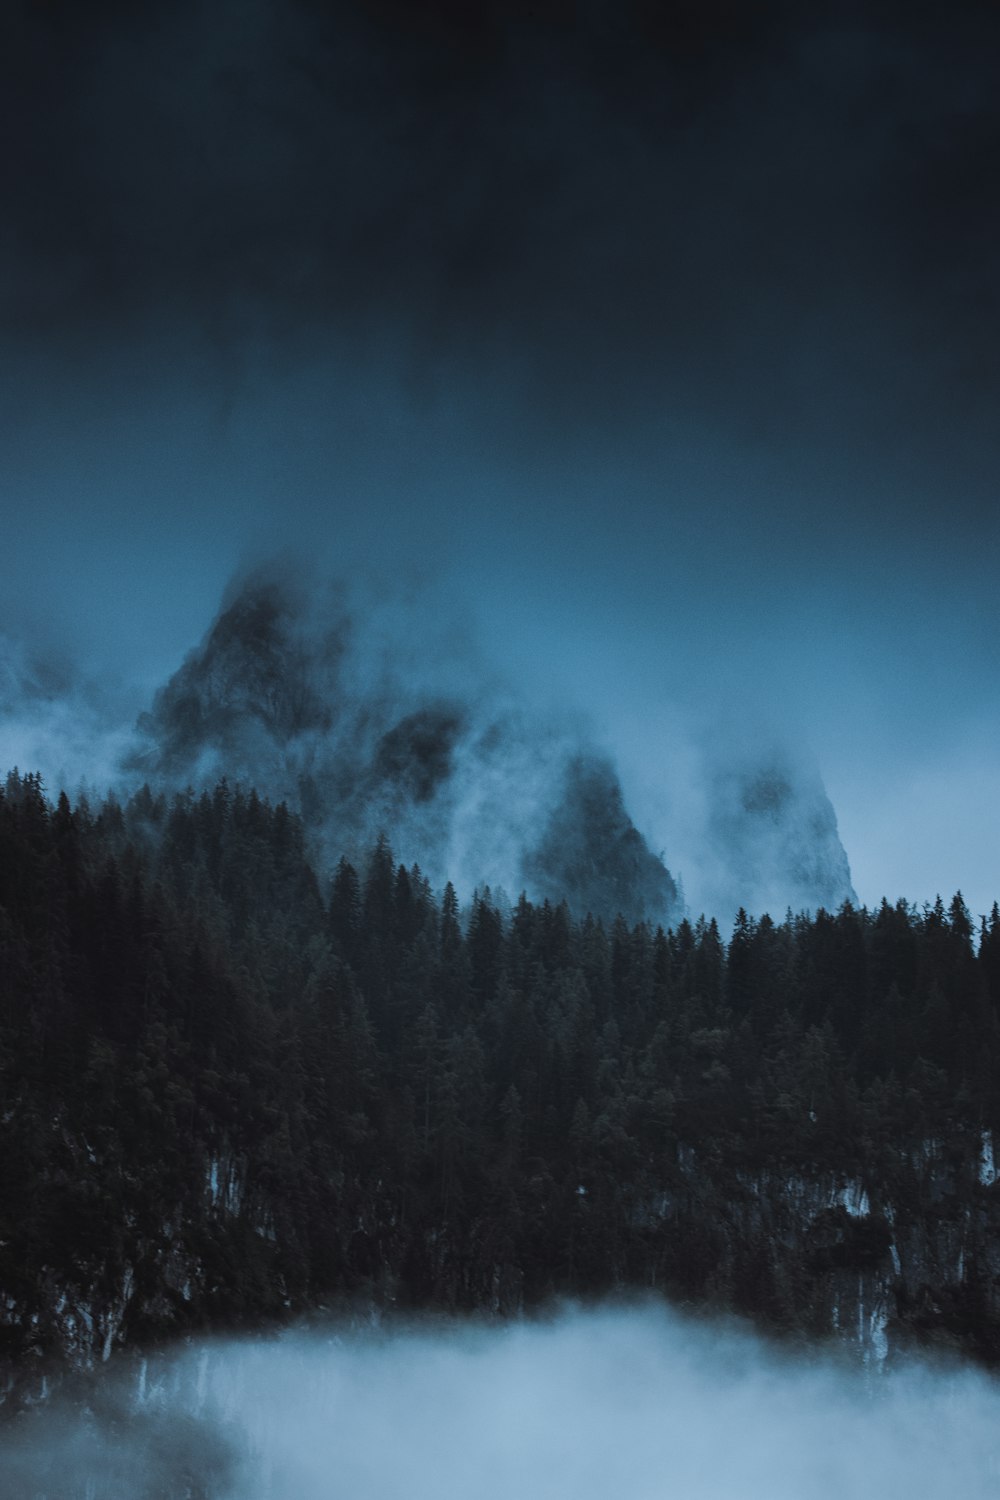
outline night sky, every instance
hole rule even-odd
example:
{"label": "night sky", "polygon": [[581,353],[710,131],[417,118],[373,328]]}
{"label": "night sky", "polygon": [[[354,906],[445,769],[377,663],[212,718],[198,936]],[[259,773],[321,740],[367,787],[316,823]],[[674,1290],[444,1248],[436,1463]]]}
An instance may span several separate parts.
{"label": "night sky", "polygon": [[964,892],[976,916],[1000,894],[1000,702],[997,677],[1000,412],[1000,9],[993,3],[664,3],[618,0],[409,4],[278,0],[129,5],[10,0],[0,52],[0,211],[2,587],[0,629],[69,703],[140,705],[202,636],[234,571],[279,550],[326,570],[405,582],[471,622],[485,656],[540,699],[582,706],[618,760],[636,822],[673,864],[693,746],[779,737],[819,762],[863,902]]}

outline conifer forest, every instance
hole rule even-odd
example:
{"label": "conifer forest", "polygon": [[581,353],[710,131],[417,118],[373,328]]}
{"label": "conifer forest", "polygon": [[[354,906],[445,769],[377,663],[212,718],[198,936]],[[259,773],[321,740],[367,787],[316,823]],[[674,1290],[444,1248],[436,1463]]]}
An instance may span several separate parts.
{"label": "conifer forest", "polygon": [[212,792],[50,801],[37,775],[11,773],[0,801],[0,1086],[4,1183],[0,1225],[3,1361],[11,1387],[189,1331],[236,1329],[359,1304],[509,1315],[556,1298],[648,1289],[686,1307],[736,1312],[789,1340],[845,1333],[865,1344],[959,1350],[991,1366],[1000,1362],[1000,1196],[993,1153],[1000,1126],[1000,913],[975,927],[961,896],[917,910],[903,903],[753,920],[740,911],[731,932],[703,919],[663,931],[479,890],[466,905],[396,861],[383,836],[358,869],[345,859],[321,879],[297,817],[246,788],[219,783]]}

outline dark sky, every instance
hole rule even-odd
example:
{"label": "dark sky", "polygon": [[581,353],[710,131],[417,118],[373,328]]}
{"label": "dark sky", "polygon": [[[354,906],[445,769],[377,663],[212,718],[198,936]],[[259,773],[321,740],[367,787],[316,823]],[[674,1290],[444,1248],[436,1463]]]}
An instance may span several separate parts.
{"label": "dark sky", "polygon": [[1000,892],[1000,708],[997,678],[1000,182],[1000,11],[995,4],[613,3],[410,4],[276,0],[130,5],[40,0],[6,6],[0,64],[0,265],[4,583],[0,627],[149,689],[203,633],[233,568],[274,548],[296,548],[329,567],[421,575],[470,602],[489,651],[541,694],[583,703],[619,756],[640,823],[667,855],[682,836],[690,747],[707,737],[779,734],[812,747],[826,778],[862,899],[965,891],[976,913]]}

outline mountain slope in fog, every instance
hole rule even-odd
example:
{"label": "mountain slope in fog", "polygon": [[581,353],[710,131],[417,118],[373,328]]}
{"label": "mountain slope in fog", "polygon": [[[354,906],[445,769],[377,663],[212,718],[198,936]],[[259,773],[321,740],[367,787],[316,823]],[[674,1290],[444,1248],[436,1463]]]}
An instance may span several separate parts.
{"label": "mountain slope in fog", "polygon": [[635,914],[656,919],[658,911],[678,909],[679,895],[677,883],[634,826],[625,808],[621,788],[612,766],[599,757],[580,755],[568,765],[562,795],[553,809],[540,840],[525,860],[525,873],[537,894],[556,903],[564,897],[574,912],[635,912],[637,898],[645,897],[644,907]]}
{"label": "mountain slope in fog", "polygon": [[835,911],[844,901],[856,902],[847,856],[839,836],[835,812],[817,771],[771,749],[754,757],[717,765],[710,777],[710,811],[705,840],[707,856],[714,864],[714,898],[709,901],[712,910],[733,910],[743,904],[774,912],[820,907]]}
{"label": "mountain slope in fog", "polygon": [[670,923],[682,914],[677,884],[631,821],[614,767],[577,733],[530,718],[488,687],[455,681],[447,666],[413,668],[393,660],[393,648],[337,595],[311,598],[273,576],[257,576],[230,596],[203,641],[165,685],[138,726],[143,744],[128,765],[157,783],[205,785],[223,775],[252,784],[299,809],[328,864],[345,852],[359,857],[384,830],[404,861],[417,862],[437,884],[453,876],[469,887],[486,882],[569,902],[573,910]]}
{"label": "mountain slope in fog", "polygon": [[[572,911],[672,923],[684,911],[678,883],[632,820],[615,767],[582,730],[529,711],[460,655],[455,642],[436,643],[416,610],[388,616],[351,605],[343,591],[308,590],[272,572],[252,576],[231,593],[205,637],[160,691],[139,725],[141,744],[128,766],[156,784],[204,786],[224,776],[250,784],[300,810],[322,863],[331,867],[343,852],[358,860],[384,831],[403,860],[418,863],[435,884],[451,879],[467,890],[485,883],[571,905]],[[707,762],[704,772],[706,818],[697,835],[701,907],[729,919],[740,905],[760,911],[837,906],[854,895],[832,808],[817,773],[799,766],[788,755],[772,752]]]}

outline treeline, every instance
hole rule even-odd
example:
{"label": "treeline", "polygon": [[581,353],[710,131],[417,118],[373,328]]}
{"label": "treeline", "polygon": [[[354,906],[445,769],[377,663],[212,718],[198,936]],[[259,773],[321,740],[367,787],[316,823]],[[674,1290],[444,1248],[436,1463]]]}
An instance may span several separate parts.
{"label": "treeline", "polygon": [[381,839],[359,870],[343,859],[328,883],[316,878],[297,818],[250,792],[220,784],[213,793],[50,804],[37,777],[11,775],[0,798],[0,1329],[10,1370],[67,1356],[84,1360],[183,1328],[242,1324],[360,1296],[401,1305],[510,1311],[553,1294],[654,1286],[681,1300],[742,1310],[778,1329],[831,1332],[844,1285],[892,1288],[891,1327],[952,1338],[990,1361],[1000,1356],[992,1131],[1000,1129],[1000,912],[975,929],[961,897],[919,911],[905,904],[754,920],[741,913],[725,937],[713,921],[683,922],[669,933],[478,893],[463,910],[450,886],[440,896]]}

